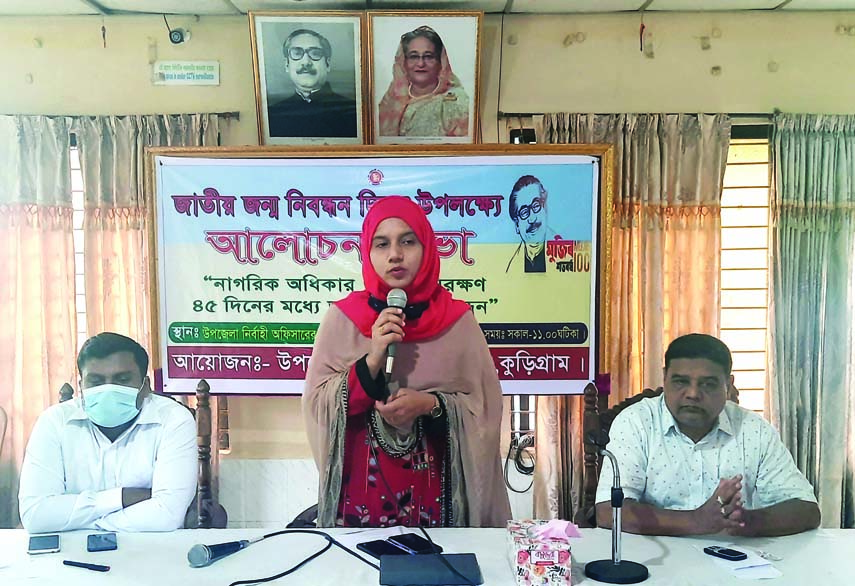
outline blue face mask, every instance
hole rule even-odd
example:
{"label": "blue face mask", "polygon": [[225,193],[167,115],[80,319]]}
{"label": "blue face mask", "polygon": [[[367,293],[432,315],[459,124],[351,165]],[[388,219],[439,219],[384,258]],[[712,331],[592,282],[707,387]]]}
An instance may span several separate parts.
{"label": "blue face mask", "polygon": [[125,424],[138,415],[140,411],[136,405],[139,389],[116,384],[110,383],[83,389],[84,405],[84,410],[91,421],[97,425],[104,427],[115,427]]}

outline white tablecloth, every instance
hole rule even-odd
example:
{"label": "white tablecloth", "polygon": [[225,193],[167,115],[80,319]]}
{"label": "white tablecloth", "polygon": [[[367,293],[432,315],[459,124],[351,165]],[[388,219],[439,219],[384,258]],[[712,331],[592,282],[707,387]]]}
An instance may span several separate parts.
{"label": "white tablecloth", "polygon": [[[26,553],[28,536],[24,530],[0,530],[0,585],[96,585],[146,584],[158,586],[227,585],[236,580],[265,577],[283,571],[326,544],[322,537],[302,535],[283,535],[263,541],[205,568],[190,568],[186,558],[187,550],[195,543],[211,544],[254,537],[274,531],[258,529],[231,529],[227,530],[188,530],[156,534],[119,534],[117,551],[92,553],[86,551],[86,532],[62,533],[61,553],[30,556]],[[783,558],[773,564],[784,576],[763,582],[769,586],[827,586],[855,584],[855,530],[818,530],[798,535],[780,538],[732,539],[743,549],[762,550]],[[730,542],[712,538],[678,538],[623,535],[623,558],[647,565],[651,575],[645,585],[697,586],[746,585],[752,582],[734,578],[700,550],[705,545]],[[430,531],[432,538],[449,552],[475,552],[487,585],[508,586],[515,584],[506,553],[506,531],[501,529],[435,529]],[[335,547],[291,576],[272,582],[278,584],[324,586],[375,585],[379,583],[377,571]],[[573,541],[573,584],[598,584],[584,576],[584,563],[610,557],[610,532],[606,530],[583,530],[584,538]],[[110,565],[111,571],[102,573],[61,565],[64,559]],[[344,530],[331,530],[334,536]]]}

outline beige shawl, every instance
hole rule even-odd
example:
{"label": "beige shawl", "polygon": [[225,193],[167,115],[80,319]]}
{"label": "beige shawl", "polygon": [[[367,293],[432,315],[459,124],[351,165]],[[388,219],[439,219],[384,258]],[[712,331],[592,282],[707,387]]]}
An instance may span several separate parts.
{"label": "beige shawl", "polygon": [[[473,315],[469,311],[435,339],[399,344],[392,378],[403,387],[440,394],[448,414],[452,518],[455,526],[486,527],[503,527],[510,516],[510,506],[503,479],[499,444],[502,410],[501,388],[485,339]],[[337,307],[332,305],[325,316],[318,331],[307,375],[302,404],[310,445],[320,474],[318,527],[334,526],[340,497],[348,391],[347,380],[349,370],[355,362],[369,351],[370,342]]]}

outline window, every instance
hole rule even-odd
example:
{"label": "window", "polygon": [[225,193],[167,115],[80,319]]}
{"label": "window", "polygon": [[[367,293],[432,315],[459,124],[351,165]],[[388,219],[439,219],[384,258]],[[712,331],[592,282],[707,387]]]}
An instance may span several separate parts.
{"label": "window", "polygon": [[516,445],[523,436],[534,431],[535,427],[535,407],[537,397],[532,395],[511,395],[511,436],[512,444]]}
{"label": "window", "polygon": [[[721,297],[721,338],[732,351],[734,384],[739,390],[740,403],[743,407],[762,413],[764,408],[767,362],[766,348],[768,288],[769,191],[770,187],[768,138],[731,138],[722,196],[720,293]],[[745,128],[735,127],[734,136],[746,133],[735,132]],[[766,130],[764,126],[759,134],[765,136]]]}
{"label": "window", "polygon": [[87,338],[86,303],[84,269],[84,233],[83,229],[84,209],[84,188],[78,148],[73,145],[69,153],[70,159],[73,211],[73,239],[75,258],[75,295],[78,351]]}

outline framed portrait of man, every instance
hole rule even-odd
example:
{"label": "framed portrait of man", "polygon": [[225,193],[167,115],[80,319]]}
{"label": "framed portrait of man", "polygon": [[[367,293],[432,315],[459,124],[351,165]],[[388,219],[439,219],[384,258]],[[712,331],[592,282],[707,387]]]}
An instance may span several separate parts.
{"label": "framed portrait of man", "polygon": [[295,13],[249,12],[249,17],[255,84],[259,145],[363,144],[365,135],[364,79],[362,65],[362,13],[351,12]]}
{"label": "framed portrait of man", "polygon": [[392,12],[370,11],[368,15],[369,71],[372,118],[372,141],[376,144],[441,144],[456,143],[469,144],[478,142],[480,29],[483,12]]}

